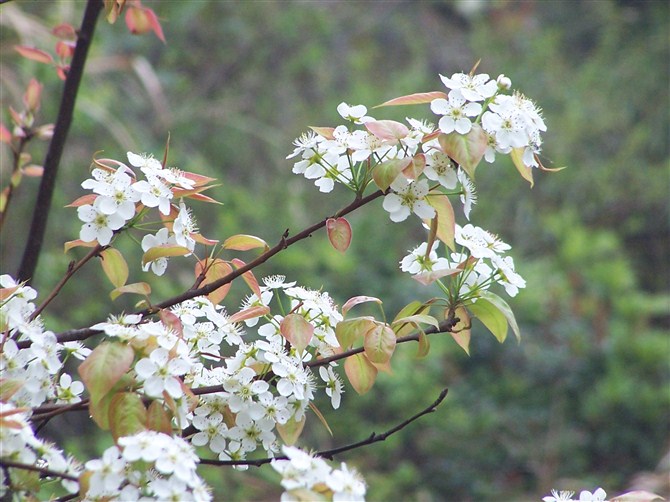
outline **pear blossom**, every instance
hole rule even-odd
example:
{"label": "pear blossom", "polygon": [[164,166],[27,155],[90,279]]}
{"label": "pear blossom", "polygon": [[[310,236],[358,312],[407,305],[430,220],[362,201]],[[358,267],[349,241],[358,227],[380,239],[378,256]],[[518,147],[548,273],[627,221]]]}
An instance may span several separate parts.
{"label": "pear blossom", "polygon": [[425,199],[429,191],[427,180],[420,180],[411,182],[401,175],[390,185],[393,190],[384,197],[383,208],[390,213],[390,219],[395,222],[404,221],[413,212],[422,219],[429,219],[435,217],[435,210],[428,203]]}
{"label": "pear blossom", "polygon": [[432,245],[430,252],[427,252],[427,241],[421,244],[411,251],[409,255],[405,256],[400,263],[400,267],[402,271],[415,275],[423,272],[440,270],[450,268],[450,263],[444,258],[438,258],[436,251],[439,245],[439,241],[435,240]]}
{"label": "pear blossom", "polygon": [[195,241],[191,234],[197,233],[197,225],[190,211],[183,202],[180,202],[180,209],[177,217],[174,222],[173,227],[174,237],[177,244],[187,248],[191,251],[193,251],[195,246]]}
{"label": "pear blossom", "polygon": [[[176,245],[176,240],[174,235],[169,235],[169,232],[167,228],[163,227],[154,235],[148,234],[143,237],[141,244],[143,251],[146,252],[152,248],[167,245]],[[143,265],[143,271],[147,271],[150,269],[155,275],[159,276],[163,275],[167,267],[168,261],[168,257],[160,257]]]}
{"label": "pear blossom", "polygon": [[520,288],[525,288],[526,284],[525,280],[517,273],[515,272],[513,258],[509,256],[503,257],[496,255],[491,258],[492,265],[496,268],[497,280],[505,289],[507,294],[511,297],[516,296]]}
{"label": "pear blossom", "polygon": [[328,367],[322,366],[319,369],[319,374],[321,378],[326,384],[326,394],[331,397],[331,404],[334,409],[338,409],[341,401],[341,395],[344,391],[344,387],[342,381],[339,376],[334,372],[333,367],[329,365]]}
{"label": "pear blossom", "polygon": [[337,111],[344,119],[352,122],[355,124],[360,124],[375,120],[371,117],[367,116],[366,117],[367,109],[364,105],[356,105],[352,106],[342,101],[337,107]]}
{"label": "pear blossom", "polygon": [[81,186],[85,188],[93,185],[93,191],[100,195],[96,198],[95,203],[101,212],[108,215],[118,214],[127,221],[133,217],[135,213],[135,203],[140,200],[140,195],[135,189],[132,183],[132,178],[125,172],[126,166],[121,166],[112,176],[105,179],[106,182],[100,182],[88,184],[85,182]]}
{"label": "pear blossom", "polygon": [[448,100],[443,98],[438,98],[432,101],[430,106],[432,111],[438,115],[443,115],[439,121],[438,126],[441,131],[446,134],[455,131],[460,134],[466,134],[472,129],[472,123],[468,117],[478,116],[482,109],[480,103],[468,102],[458,90],[449,93]]}
{"label": "pear blossom", "polygon": [[464,214],[469,221],[469,218],[472,207],[477,201],[477,197],[474,184],[462,169],[458,169],[457,178],[461,185],[462,189],[460,199],[463,204]]}
{"label": "pear blossom", "polygon": [[463,98],[469,101],[482,101],[491,97],[495,94],[498,88],[498,84],[495,80],[490,80],[488,74],[482,74],[472,75],[461,73],[454,73],[451,78],[440,75],[440,78],[446,87],[450,89],[459,91]]}
{"label": "pear blossom", "polygon": [[171,201],[173,194],[168,185],[163,182],[158,176],[149,175],[146,180],[140,180],[133,184],[133,188],[140,194],[140,200],[143,205],[150,208],[157,207],[162,214],[169,215],[171,206]]}
{"label": "pear blossom", "polygon": [[455,230],[455,241],[460,245],[466,247],[474,258],[491,258],[494,256],[510,249],[510,246],[502,241],[496,236],[481,228],[468,224],[462,227],[456,223]]}
{"label": "pear blossom", "polygon": [[586,490],[581,491],[579,495],[579,502],[604,502],[606,498],[606,493],[604,489],[599,487],[592,493]]}
{"label": "pear blossom", "polygon": [[439,150],[435,150],[425,155],[426,163],[423,173],[428,179],[439,182],[444,188],[451,189],[455,188],[458,182],[456,171],[454,164],[450,157],[446,154]]}
{"label": "pear blossom", "polygon": [[97,203],[97,198],[93,205],[88,204],[78,207],[77,210],[79,219],[84,222],[79,234],[82,241],[89,242],[97,240],[101,246],[105,246],[109,244],[115,231],[123,227],[126,221],[124,217],[119,213],[107,214],[102,211]]}
{"label": "pear blossom", "polygon": [[170,358],[170,354],[167,349],[160,347],[153,350],[148,358],[144,358],[137,362],[135,369],[139,379],[144,382],[144,391],[148,396],[157,397],[162,396],[163,391],[167,391],[169,395],[175,398],[182,397],[183,391],[178,376],[184,375],[190,368],[193,363],[180,357]]}
{"label": "pear blossom", "polygon": [[80,396],[84,390],[84,386],[82,382],[78,381],[73,381],[71,376],[67,373],[63,373],[60,378],[56,394],[57,394],[57,403],[64,403],[69,404],[81,402],[81,398]]}

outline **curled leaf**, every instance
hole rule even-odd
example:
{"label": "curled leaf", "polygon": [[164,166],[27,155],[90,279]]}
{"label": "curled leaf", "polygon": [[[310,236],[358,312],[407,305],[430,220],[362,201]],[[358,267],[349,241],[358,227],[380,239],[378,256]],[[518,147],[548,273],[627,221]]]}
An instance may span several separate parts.
{"label": "curled leaf", "polygon": [[341,217],[339,218],[329,218],[326,222],[326,228],[329,240],[333,247],[337,250],[343,253],[347,250],[350,245],[352,238],[352,228],[346,218]]}
{"label": "curled leaf", "polygon": [[373,108],[388,106],[413,105],[416,104],[426,104],[431,102],[435,99],[441,98],[445,99],[448,97],[446,93],[439,91],[434,91],[432,92],[416,93],[392,99],[374,107]]}

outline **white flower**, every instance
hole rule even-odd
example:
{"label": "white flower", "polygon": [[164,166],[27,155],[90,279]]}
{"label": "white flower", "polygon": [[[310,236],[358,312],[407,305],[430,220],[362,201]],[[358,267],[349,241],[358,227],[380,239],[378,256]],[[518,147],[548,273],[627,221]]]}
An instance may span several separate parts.
{"label": "white flower", "polygon": [[351,106],[346,103],[342,102],[337,106],[337,110],[340,115],[346,120],[351,121],[355,124],[360,124],[375,120],[371,117],[367,116],[366,117],[367,109],[364,105],[359,105]]}
{"label": "white flower", "polygon": [[110,214],[106,214],[100,210],[96,203],[98,199],[97,198],[93,205],[88,204],[78,207],[78,218],[85,223],[80,230],[80,239],[85,242],[89,242],[97,240],[100,245],[105,246],[109,244],[112,238],[114,231],[119,229],[124,225],[126,220],[119,213]]}
{"label": "white flower", "polygon": [[390,213],[390,219],[395,222],[404,221],[413,212],[422,219],[429,219],[435,217],[435,210],[428,203],[425,199],[429,191],[428,182],[425,180],[411,182],[400,174],[391,185],[393,192],[387,194],[384,199],[383,204],[383,208]]}
{"label": "white flower", "polygon": [[160,347],[153,350],[148,358],[144,358],[137,362],[135,366],[135,370],[140,380],[144,382],[144,391],[148,396],[157,397],[162,396],[163,391],[167,391],[173,398],[177,398],[181,396],[183,392],[178,376],[185,374],[191,367],[191,362],[179,357],[171,359],[169,351],[164,348]]}
{"label": "white flower", "polygon": [[551,496],[546,496],[542,498],[543,502],[572,502],[572,497],[575,493],[571,491],[559,491],[552,489],[551,492]]}
{"label": "white flower", "polygon": [[464,207],[464,214],[468,220],[472,207],[477,201],[477,197],[474,184],[471,179],[467,176],[463,170],[459,169],[457,176],[459,182],[461,183],[462,191],[460,199]]}
{"label": "white flower", "polygon": [[196,409],[196,414],[192,421],[192,425],[200,431],[192,436],[191,441],[192,445],[201,446],[208,444],[211,450],[216,453],[222,452],[226,446],[226,435],[228,428],[221,413],[216,412],[206,416],[198,415]]}
{"label": "white flower", "polygon": [[501,257],[496,255],[491,258],[492,265],[497,268],[497,281],[502,285],[503,285],[508,295],[512,297],[516,296],[520,288],[525,288],[526,284],[525,280],[514,270],[513,258],[509,256]]}
{"label": "white flower", "polygon": [[173,197],[173,194],[169,187],[157,176],[148,176],[146,180],[141,180],[136,182],[133,187],[140,195],[142,204],[147,207],[157,207],[162,214],[167,215],[170,213],[170,202]]}
{"label": "white flower", "polygon": [[125,478],[124,473],[126,462],[120,455],[120,451],[115,445],[105,450],[101,458],[88,461],[85,465],[86,470],[92,473],[89,484],[89,488],[85,495],[93,497],[111,496],[115,495],[119,487]]}
{"label": "white flower", "polygon": [[319,368],[319,373],[322,379],[326,384],[326,394],[331,397],[331,404],[334,409],[338,409],[341,401],[341,395],[344,391],[343,383],[339,376],[333,370],[332,366],[325,367],[324,365]]}
{"label": "white flower", "polygon": [[448,100],[441,98],[436,99],[432,101],[430,106],[432,111],[436,114],[444,116],[439,121],[438,126],[441,131],[446,134],[455,131],[460,134],[466,134],[472,129],[472,123],[468,117],[479,115],[482,108],[479,103],[467,103],[466,100],[458,90],[449,93]]}
{"label": "white flower", "polygon": [[585,490],[580,492],[579,497],[579,502],[604,502],[606,498],[606,493],[603,489],[599,487],[592,493]]}
{"label": "white flower", "polygon": [[474,258],[491,258],[497,254],[500,254],[512,248],[492,234],[481,228],[468,224],[462,227],[456,223],[455,230],[455,241],[468,249]]}
{"label": "white flower", "polygon": [[80,396],[84,390],[84,386],[82,382],[78,381],[73,381],[70,375],[66,373],[63,373],[60,378],[56,393],[58,399],[57,403],[65,403],[70,404],[80,402],[81,398]]}
{"label": "white flower", "polygon": [[448,189],[452,189],[456,187],[458,180],[454,165],[450,157],[446,154],[438,150],[434,150],[434,151],[426,155],[426,164],[423,173],[428,179],[439,182],[444,187]]}
{"label": "white flower", "polygon": [[345,463],[342,463],[340,469],[336,469],[332,471],[325,481],[327,485],[333,492],[333,502],[357,502],[365,500],[366,487],[365,484],[356,471],[347,467]]}
{"label": "white flower", "polygon": [[445,258],[438,258],[436,251],[439,245],[439,241],[435,240],[429,253],[427,253],[427,242],[422,243],[401,260],[400,267],[403,272],[407,272],[413,275],[428,271],[435,271],[450,268],[449,263]]}
{"label": "white flower", "polygon": [[449,78],[439,75],[445,86],[453,90],[459,90],[464,99],[471,101],[482,101],[492,96],[496,93],[498,86],[497,82],[489,79],[489,74],[480,74],[472,76],[462,73],[456,73]]}
{"label": "white flower", "polygon": [[[176,240],[174,236],[169,235],[169,232],[167,228],[163,227],[154,235],[148,234],[144,236],[141,244],[143,251],[147,252],[150,248],[166,245],[172,245],[176,244]],[[164,275],[168,262],[168,257],[160,257],[143,265],[143,271],[148,271],[151,267],[151,271],[158,276]]]}
{"label": "white flower", "polygon": [[173,230],[176,243],[180,246],[186,247],[191,251],[193,251],[195,246],[195,241],[191,235],[193,233],[197,233],[197,225],[189,210],[182,201],[180,203],[180,209],[178,215],[173,224]]}
{"label": "white flower", "polygon": [[[132,218],[135,213],[135,202],[140,201],[140,195],[131,184],[133,179],[125,172],[125,166],[116,169],[118,170],[108,179],[109,183],[98,182],[94,188],[94,192],[100,194],[96,199],[95,203],[102,213],[109,215],[118,214],[123,217],[126,221]],[[82,186],[88,186],[85,181]]]}

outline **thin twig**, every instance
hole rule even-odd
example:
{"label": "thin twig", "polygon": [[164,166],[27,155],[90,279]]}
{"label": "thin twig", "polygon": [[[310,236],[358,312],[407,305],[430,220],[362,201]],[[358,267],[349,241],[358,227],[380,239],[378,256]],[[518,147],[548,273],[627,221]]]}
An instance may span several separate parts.
{"label": "thin twig", "polygon": [[31,281],[34,275],[41,249],[50,211],[51,202],[56,182],[56,178],[63,150],[72,120],[74,107],[86,60],[98,17],[103,5],[102,0],[88,0],[83,18],[71,64],[65,82],[60,106],[54,131],[44,163],[44,170],[34,208],[32,221],[18,274],[19,281]]}
{"label": "thin twig", "polygon": [[[375,443],[384,440],[399,431],[426,414],[434,412],[446,397],[449,389],[445,388],[440,393],[437,399],[431,405],[383,433],[379,434],[373,433],[366,439],[353,443],[329,450],[317,451],[314,455],[326,458],[331,459],[338,454]],[[201,459],[199,464],[204,465],[224,466],[237,465],[260,466],[272,462],[272,460],[278,460],[287,459],[287,456],[277,456],[273,458],[266,458],[250,460],[227,460]]]}
{"label": "thin twig", "polygon": [[0,460],[0,466],[8,468],[14,468],[32,471],[37,472],[45,476],[57,477],[74,481],[79,481],[79,478],[77,476],[36,466],[31,464],[25,464],[4,459]]}

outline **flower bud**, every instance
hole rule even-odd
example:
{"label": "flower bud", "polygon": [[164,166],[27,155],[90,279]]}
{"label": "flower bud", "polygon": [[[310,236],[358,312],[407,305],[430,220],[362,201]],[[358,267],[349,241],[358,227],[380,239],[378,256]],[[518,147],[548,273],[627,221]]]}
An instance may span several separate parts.
{"label": "flower bud", "polygon": [[500,74],[497,78],[497,82],[499,90],[509,90],[511,87],[511,80],[503,74]]}

